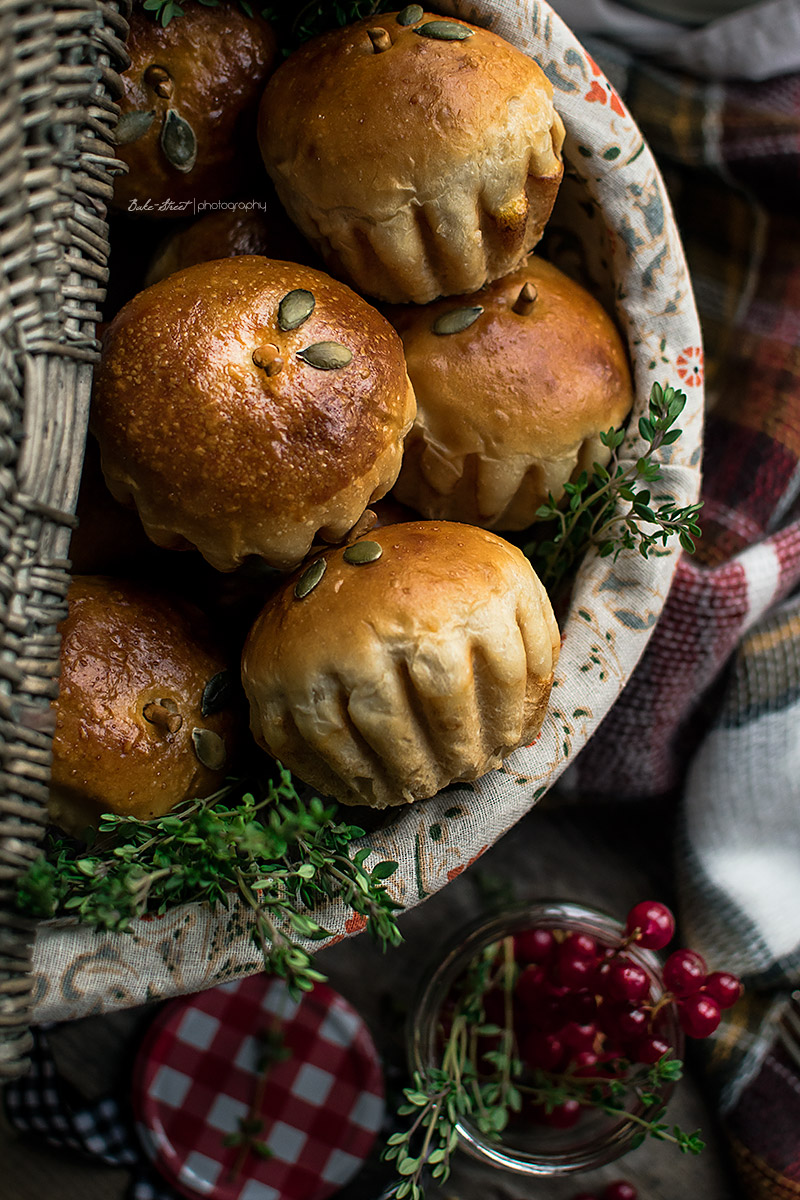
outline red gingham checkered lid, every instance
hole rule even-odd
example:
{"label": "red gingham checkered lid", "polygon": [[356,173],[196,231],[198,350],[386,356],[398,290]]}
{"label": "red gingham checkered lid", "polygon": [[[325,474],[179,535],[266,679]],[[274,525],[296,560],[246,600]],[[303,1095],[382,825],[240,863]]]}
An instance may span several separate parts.
{"label": "red gingham checkered lid", "polygon": [[[151,1027],[137,1059],[133,1098],[139,1132],[148,1155],[175,1188],[194,1200],[199,1194],[217,1200],[322,1200],[352,1179],[369,1152],[382,1121],[384,1107],[383,1080],[377,1053],[363,1020],[344,998],[322,983],[293,1000],[284,981],[258,974],[167,1005]],[[240,1120],[246,1119],[261,1090],[264,1096],[258,1111],[262,1126],[253,1136],[269,1148],[271,1158],[225,1143],[225,1137],[240,1132]],[[270,1065],[265,1082],[259,1090],[260,1033],[278,1033],[289,1056]]]}

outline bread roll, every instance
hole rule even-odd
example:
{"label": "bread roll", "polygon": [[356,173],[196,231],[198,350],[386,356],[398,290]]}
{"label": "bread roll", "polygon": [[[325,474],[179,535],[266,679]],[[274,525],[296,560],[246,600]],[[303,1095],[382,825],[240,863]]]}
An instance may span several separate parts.
{"label": "bread roll", "polygon": [[61,667],[49,805],[51,820],[79,837],[106,812],[146,819],[161,815],[183,800],[209,795],[221,787],[232,761],[236,724],[231,687],[225,676],[228,664],[199,609],[150,588],[97,576],[73,578],[68,595],[69,614],[61,626]]}
{"label": "bread roll", "polygon": [[509,752],[534,738],[544,718],[559,649],[559,635],[548,597],[522,552],[484,529],[441,522],[414,522],[380,528],[345,549],[330,550],[315,560],[268,602],[250,633],[243,653],[243,681],[251,706],[251,728],[258,742],[308,784],[345,803],[383,808],[429,797],[452,781],[471,780],[498,766]]}
{"label": "bread roll", "polygon": [[560,500],[565,484],[596,461],[605,465],[611,454],[598,435],[623,423],[632,406],[633,392],[625,348],[615,326],[600,304],[584,289],[548,263],[533,256],[520,269],[478,293],[438,301],[430,306],[392,310],[390,315],[403,340],[409,372],[418,402],[418,415],[407,440],[401,474],[393,495],[428,518],[464,521],[502,530],[519,530],[530,526],[549,493]]}
{"label": "bread roll", "polygon": [[122,309],[107,330],[93,397],[92,426],[100,444],[104,475],[115,498],[136,505],[148,536],[161,546],[194,545],[216,569],[230,570],[251,554],[282,570],[299,565],[316,537],[338,542],[358,520],[369,502],[387,492],[399,470],[403,440],[416,411],[399,337],[379,313],[344,285],[313,269],[254,256],[243,256],[190,267],[141,292]]}
{"label": "bread roll", "polygon": [[330,270],[367,294],[387,301],[424,303],[437,297],[471,290],[514,269],[541,236],[561,180],[564,127],[552,104],[552,86],[535,61],[492,32],[408,6],[402,13],[377,15],[309,41],[287,59],[268,82],[259,114],[259,138],[265,165],[290,216],[323,256]]}
{"label": "bread roll", "polygon": [[197,205],[228,197],[261,172],[255,138],[257,108],[264,85],[277,60],[277,41],[270,25],[259,16],[248,17],[236,3],[211,7],[193,3],[165,27],[135,4],[130,17],[130,32],[126,45],[132,63],[121,77],[124,92],[120,101],[121,117],[116,133],[118,155],[130,169],[115,180],[114,207],[146,214],[150,217],[179,217],[194,214]]}
{"label": "bread roll", "polygon": [[149,267],[145,280],[145,286],[158,282],[179,270],[204,262],[243,255],[255,255],[312,265],[309,260],[314,254],[278,205],[265,202],[265,208],[234,207],[202,216],[186,228],[172,232],[160,245]]}

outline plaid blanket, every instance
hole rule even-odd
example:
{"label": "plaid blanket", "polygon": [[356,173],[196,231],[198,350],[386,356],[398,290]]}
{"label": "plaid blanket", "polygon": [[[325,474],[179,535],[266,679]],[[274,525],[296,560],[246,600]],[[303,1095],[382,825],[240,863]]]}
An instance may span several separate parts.
{"label": "plaid blanket", "polygon": [[[714,1043],[708,1067],[719,1088],[720,1105],[746,1194],[759,1199],[800,1195],[800,992],[786,1001],[784,990],[800,984],[800,594],[800,199],[800,75],[784,75],[758,83],[711,83],[661,68],[606,44],[590,46],[619,88],[658,157],[675,205],[704,328],[709,411],[705,444],[703,534],[696,556],[682,559],[666,609],[631,683],[571,772],[571,787],[599,798],[682,796],[677,861],[684,934],[716,966],[724,964],[744,975],[749,994]],[[690,388],[699,364],[686,363],[683,385]]]}

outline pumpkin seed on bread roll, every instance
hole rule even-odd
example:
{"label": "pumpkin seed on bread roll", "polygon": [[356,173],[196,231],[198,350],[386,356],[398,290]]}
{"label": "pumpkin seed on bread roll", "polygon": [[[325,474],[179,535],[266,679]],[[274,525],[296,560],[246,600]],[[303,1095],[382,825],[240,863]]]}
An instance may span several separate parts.
{"label": "pumpkin seed on bread roll", "polygon": [[68,593],[68,614],[60,627],[62,641],[59,695],[54,704],[56,718],[49,810],[52,821],[79,837],[106,812],[146,819],[164,814],[182,801],[211,794],[222,786],[241,732],[227,658],[202,613],[192,605],[149,586],[100,576],[74,577]]}
{"label": "pumpkin seed on bread roll", "polygon": [[302,561],[316,538],[337,543],[355,525],[370,502],[386,494],[399,472],[404,439],[416,410],[399,337],[387,320],[346,286],[309,267],[248,255],[191,266],[144,290],[125,305],[107,328],[94,390],[91,423],[100,445],[104,476],[115,499],[135,505],[149,538],[163,547],[195,546],[214,568],[229,571],[254,554],[278,569],[292,569]]}
{"label": "pumpkin seed on bread roll", "polygon": [[120,119],[115,132],[117,154],[129,169],[115,179],[113,204],[117,209],[174,219],[197,211],[197,206],[231,196],[261,175],[255,138],[257,109],[264,86],[278,59],[277,41],[271,26],[258,13],[248,17],[236,3],[209,5],[191,3],[164,27],[137,3],[130,14],[130,31],[125,45],[132,61],[121,77]]}
{"label": "pumpkin seed on bread roll", "polygon": [[345,803],[383,808],[429,797],[451,782],[473,780],[499,765],[507,754],[536,737],[544,718],[560,647],[559,632],[545,591],[522,552],[494,534],[470,525],[419,521],[373,529],[365,538],[318,555],[270,599],[251,629],[243,653],[242,676],[251,711],[251,729],[258,743],[312,787]]}
{"label": "pumpkin seed on bread roll", "polygon": [[390,316],[403,340],[409,373],[417,397],[418,415],[406,442],[402,469],[393,495],[428,518],[464,521],[502,530],[527,529],[550,494],[559,501],[567,483],[596,462],[606,465],[611,455],[599,435],[623,423],[633,404],[632,382],[624,344],[611,318],[589,292],[544,260],[532,255],[518,270],[476,293],[440,300],[428,306],[391,309]]}
{"label": "pumpkin seed on bread roll", "polygon": [[444,19],[413,4],[396,13],[378,14],[306,42],[279,67],[266,86],[259,114],[259,140],[266,168],[289,215],[321,254],[331,272],[371,296],[391,302],[425,303],[438,296],[473,290],[513,269],[540,239],[561,182],[564,127],[554,107],[552,86],[537,63],[497,34],[456,19]]}

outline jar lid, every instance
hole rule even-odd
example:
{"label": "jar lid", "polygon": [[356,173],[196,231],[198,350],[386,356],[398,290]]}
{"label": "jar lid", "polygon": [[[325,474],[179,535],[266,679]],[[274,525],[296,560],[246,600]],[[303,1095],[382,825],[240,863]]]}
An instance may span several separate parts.
{"label": "jar lid", "polygon": [[[293,999],[284,981],[261,974],[168,1003],[151,1026],[135,1062],[133,1100],[138,1131],[145,1150],[158,1169],[178,1191],[194,1200],[199,1195],[217,1200],[322,1200],[347,1183],[357,1173],[373,1144],[384,1113],[383,1079],[378,1056],[364,1021],[342,996],[323,983]],[[252,1138],[268,1149],[259,1152],[224,1140],[242,1138],[242,1124],[253,1119]],[[279,1049],[265,1073],[259,1070],[265,1037]]]}

